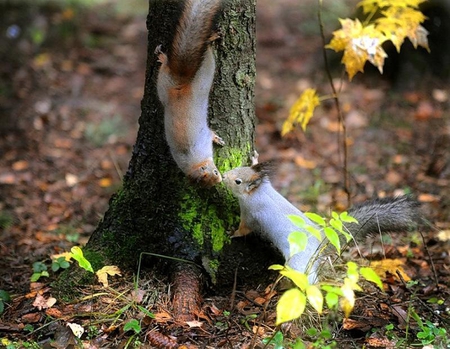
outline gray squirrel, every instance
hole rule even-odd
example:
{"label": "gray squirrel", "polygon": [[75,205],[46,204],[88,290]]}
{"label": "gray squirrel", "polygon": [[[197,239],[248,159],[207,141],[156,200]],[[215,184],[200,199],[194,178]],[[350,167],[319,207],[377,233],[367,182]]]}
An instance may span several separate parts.
{"label": "gray squirrel", "polygon": [[[277,249],[283,254],[288,266],[300,272],[308,272],[308,278],[311,284],[316,281],[319,264],[317,253],[321,242],[305,230],[308,237],[308,243],[306,249],[290,257],[290,249],[288,238],[291,232],[300,230],[290,220],[286,215],[297,215],[303,218],[310,225],[317,227],[306,215],[295,207],[272,187],[269,177],[271,170],[267,163],[258,163],[258,155],[255,151],[251,167],[238,167],[223,174],[223,182],[239,200],[241,216],[240,224],[233,237],[244,236],[254,231],[259,233],[274,244]],[[354,217],[359,223],[344,224],[353,236],[363,237],[369,234],[379,232],[406,231],[418,225],[420,215],[418,211],[418,202],[407,196],[403,196],[395,198],[376,199],[359,204],[349,209],[348,214]]]}
{"label": "gray squirrel", "polygon": [[215,72],[215,60],[210,43],[219,37],[213,30],[213,21],[221,6],[221,0],[186,0],[173,40],[166,55],[161,50],[161,46],[157,47],[155,51],[161,64],[157,80],[157,89],[159,98],[164,107],[164,115],[165,135],[172,155],[178,166],[192,182],[208,187],[210,187],[222,181],[221,175],[213,161],[213,142],[224,146],[223,141],[208,126],[208,99]]}

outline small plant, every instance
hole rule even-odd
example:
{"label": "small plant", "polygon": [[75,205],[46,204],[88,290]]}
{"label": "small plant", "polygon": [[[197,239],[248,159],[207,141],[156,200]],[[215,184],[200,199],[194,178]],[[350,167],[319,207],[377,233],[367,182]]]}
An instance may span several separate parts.
{"label": "small plant", "polygon": [[9,293],[3,290],[0,290],[0,316],[4,311],[5,303],[9,302],[11,299]]}
{"label": "small plant", "polygon": [[70,265],[70,264],[66,259],[65,257],[58,257],[57,259],[52,261],[52,263],[51,268],[53,272],[55,272],[61,269],[67,269]]}
{"label": "small plant", "polygon": [[32,281],[30,282],[35,282],[39,280],[42,276],[44,277],[48,277],[49,275],[48,271],[46,270],[48,269],[46,265],[42,262],[41,262],[37,261],[39,262],[34,262],[32,266],[33,270],[33,273],[30,280]]}
{"label": "small plant", "polygon": [[[353,309],[355,301],[354,290],[362,290],[358,284],[359,278],[362,277],[369,281],[373,282],[382,290],[382,284],[380,278],[371,268],[363,267],[359,268],[355,262],[347,262],[347,275],[340,286],[325,284],[320,287],[309,283],[307,275],[282,265],[272,265],[270,269],[279,271],[281,275],[290,279],[297,286],[288,290],[280,297],[277,306],[277,314],[276,325],[299,318],[303,313],[308,302],[319,314],[323,312],[324,299],[330,310],[337,310],[338,306],[344,311],[344,316],[348,317]],[[302,217],[292,215],[288,216],[293,223],[301,229],[294,232],[288,238],[291,250],[291,256],[304,250],[308,242],[308,236],[306,231],[321,242],[325,238],[336,250],[340,254],[341,249],[340,242],[340,235],[348,241],[353,237],[345,231],[343,222],[356,223],[355,219],[344,212],[340,214],[333,212],[330,221],[314,213],[306,213],[305,215],[321,227],[320,229],[307,223]]]}
{"label": "small plant", "polygon": [[447,333],[446,329],[439,327],[435,324],[428,320],[423,321],[416,312],[412,309],[410,313],[412,317],[417,323],[420,329],[416,336],[423,346],[426,346],[432,344],[450,344]]}

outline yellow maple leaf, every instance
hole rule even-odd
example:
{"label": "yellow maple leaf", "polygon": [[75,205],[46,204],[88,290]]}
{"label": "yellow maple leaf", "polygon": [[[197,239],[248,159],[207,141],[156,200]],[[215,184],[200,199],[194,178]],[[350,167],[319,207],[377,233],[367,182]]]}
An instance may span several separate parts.
{"label": "yellow maple leaf", "polygon": [[315,89],[307,88],[302,94],[293,105],[290,110],[288,118],[283,124],[282,130],[281,132],[282,136],[290,132],[294,129],[295,124],[300,124],[303,130],[305,130],[308,123],[312,117],[315,109],[320,103],[319,98],[317,94]]}
{"label": "yellow maple leaf", "polygon": [[366,61],[368,61],[378,68],[382,74],[383,71],[384,60],[387,56],[381,45],[388,39],[383,33],[376,29],[373,24],[365,26],[358,20],[344,19],[339,19],[343,28],[333,32],[333,38],[326,47],[334,50],[338,52],[344,50],[342,61],[351,80],[357,72],[363,72]]}
{"label": "yellow maple leaf", "polygon": [[407,7],[418,8],[419,5],[428,0],[361,0],[357,5],[358,7],[362,7],[364,13],[371,13],[371,12],[375,13],[378,9],[386,7]]}
{"label": "yellow maple leaf", "polygon": [[407,36],[410,39],[416,49],[419,44],[429,50],[428,45],[427,36],[428,32],[420,24],[427,18],[420,11],[409,7],[398,7],[392,6],[380,13],[384,16],[376,19],[376,29],[382,32],[388,39],[392,41],[398,51],[400,51],[400,47]]}
{"label": "yellow maple leaf", "polygon": [[108,275],[112,276],[117,275],[121,276],[121,272],[119,268],[116,266],[104,266],[104,267],[97,271],[96,274],[98,278],[100,283],[102,283],[104,287],[108,287]]}

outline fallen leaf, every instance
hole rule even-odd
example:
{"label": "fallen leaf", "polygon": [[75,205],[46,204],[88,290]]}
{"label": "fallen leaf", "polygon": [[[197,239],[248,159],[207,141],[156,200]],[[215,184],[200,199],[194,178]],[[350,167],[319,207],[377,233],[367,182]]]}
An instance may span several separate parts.
{"label": "fallen leaf", "polygon": [[199,321],[187,321],[186,324],[191,328],[201,328],[203,324],[203,322]]}
{"label": "fallen leaf", "polygon": [[121,276],[121,272],[119,268],[116,266],[104,266],[104,267],[97,271],[96,274],[98,278],[100,283],[105,287],[108,287],[108,275],[112,276],[117,275]]}
{"label": "fallen leaf", "polygon": [[14,163],[13,162],[12,169],[15,171],[21,171],[26,169],[30,166],[29,165],[28,161],[24,160],[21,160]]}
{"label": "fallen leaf", "polygon": [[372,261],[369,266],[382,278],[386,278],[386,272],[388,272],[398,279],[397,272],[399,272],[405,281],[410,281],[411,279],[406,273],[403,268],[404,262],[400,259],[386,259],[379,261]]}
{"label": "fallen leaf", "polygon": [[74,335],[78,338],[80,338],[84,332],[84,328],[80,325],[75,323],[67,323],[67,325],[71,330]]}
{"label": "fallen leaf", "polygon": [[52,297],[46,298],[40,294],[37,294],[35,299],[33,303],[33,306],[37,307],[40,310],[50,308],[56,303],[56,299]]}
{"label": "fallen leaf", "polygon": [[110,187],[112,185],[112,181],[111,178],[108,178],[107,177],[100,179],[98,182],[99,186],[104,188],[106,187]]}
{"label": "fallen leaf", "polygon": [[450,229],[448,230],[442,230],[437,234],[437,238],[441,241],[450,241]]}

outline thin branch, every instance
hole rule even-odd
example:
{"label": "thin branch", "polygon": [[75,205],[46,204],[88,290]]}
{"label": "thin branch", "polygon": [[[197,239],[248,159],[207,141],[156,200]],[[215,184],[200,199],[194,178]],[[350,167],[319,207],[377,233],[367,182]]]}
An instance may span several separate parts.
{"label": "thin branch", "polygon": [[[338,133],[338,144],[342,143],[343,157],[344,186],[344,190],[347,195],[347,199],[349,207],[351,204],[351,196],[349,175],[348,168],[348,156],[347,135],[345,119],[341,109],[337,91],[334,84],[329,66],[328,58],[326,52],[325,45],[326,47],[326,41],[324,31],[324,26],[322,16],[322,0],[319,0],[318,19],[320,27],[320,32],[323,44],[322,49],[326,73],[333,93],[333,98],[335,102],[335,106],[338,114],[339,123],[342,128],[342,142],[340,138],[341,133]],[[339,146],[338,149],[342,149]]]}

